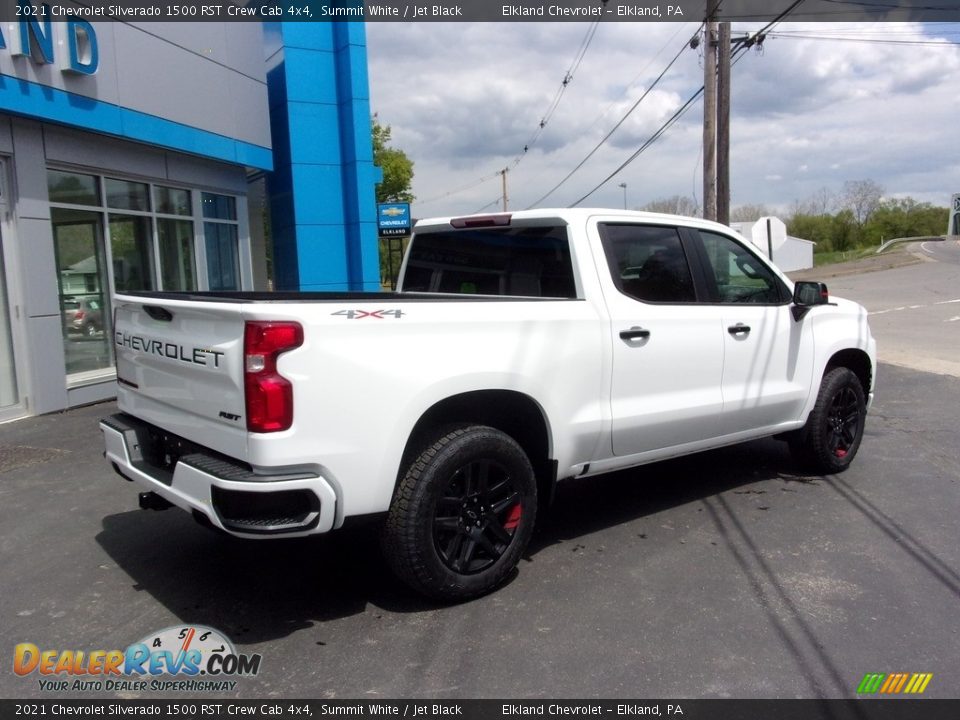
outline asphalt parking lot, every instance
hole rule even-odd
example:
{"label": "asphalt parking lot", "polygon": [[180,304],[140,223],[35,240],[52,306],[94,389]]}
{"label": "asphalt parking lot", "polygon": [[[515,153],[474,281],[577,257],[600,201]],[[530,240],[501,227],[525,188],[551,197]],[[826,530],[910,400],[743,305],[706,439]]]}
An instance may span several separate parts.
{"label": "asphalt parking lot", "polygon": [[[865,672],[933,672],[925,697],[960,698],[958,598],[960,594],[960,474],[956,409],[960,404],[960,379],[881,365],[879,393],[859,456],[851,469],[838,477],[800,475],[780,442],[768,440],[566,485],[513,579],[496,593],[467,604],[437,607],[412,596],[388,575],[371,532],[358,531],[307,541],[243,542],[213,534],[179,511],[151,512],[136,509],[136,489],[111,472],[102,459],[97,419],[115,409],[107,404],[0,425],[1,647],[10,662],[16,643],[31,642],[43,649],[116,650],[172,625],[201,624],[222,630],[243,652],[263,655],[261,671],[222,696],[233,698],[789,698],[854,697]],[[137,692],[53,693],[41,691],[36,673],[19,678],[7,668],[0,676],[0,698],[135,697]]]}

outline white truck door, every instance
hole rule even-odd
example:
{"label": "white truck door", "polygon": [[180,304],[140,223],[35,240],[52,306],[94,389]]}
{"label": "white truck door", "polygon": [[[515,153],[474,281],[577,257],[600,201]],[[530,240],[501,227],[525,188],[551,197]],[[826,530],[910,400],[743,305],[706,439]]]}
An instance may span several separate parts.
{"label": "white truck door", "polygon": [[611,393],[612,451],[617,456],[631,455],[716,437],[722,406],[721,388],[723,344],[718,325],[696,302],[693,280],[684,245],[676,227],[610,219],[597,225],[597,236],[592,238],[592,247],[610,317],[613,349]]}
{"label": "white truck door", "polygon": [[770,269],[744,245],[732,238],[700,229],[704,256],[704,269],[716,301],[703,309],[719,324],[724,345],[722,430],[724,435],[773,427],[799,418],[810,392],[814,350],[811,322],[793,319],[788,289]]}

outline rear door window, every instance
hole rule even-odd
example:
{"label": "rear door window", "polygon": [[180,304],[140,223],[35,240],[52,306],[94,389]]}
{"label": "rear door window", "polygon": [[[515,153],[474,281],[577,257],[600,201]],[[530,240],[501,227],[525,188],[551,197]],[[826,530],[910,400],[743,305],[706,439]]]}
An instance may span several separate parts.
{"label": "rear door window", "polygon": [[691,303],[696,301],[696,294],[690,269],[678,231],[675,227],[663,226],[612,223],[600,226],[603,246],[614,285],[625,295],[644,302],[667,303]]}

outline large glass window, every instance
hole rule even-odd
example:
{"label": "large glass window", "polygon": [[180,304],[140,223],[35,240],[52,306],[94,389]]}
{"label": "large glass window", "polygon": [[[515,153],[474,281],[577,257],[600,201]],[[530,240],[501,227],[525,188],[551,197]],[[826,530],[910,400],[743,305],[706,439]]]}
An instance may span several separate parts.
{"label": "large glass window", "polygon": [[162,289],[166,291],[189,291],[197,289],[194,253],[193,223],[191,221],[165,218],[157,218],[157,232],[159,244]]}
{"label": "large glass window", "polygon": [[85,205],[100,206],[100,199],[99,180],[96,176],[52,170],[48,172],[48,188],[50,203],[63,203],[77,205]]}
{"label": "large glass window", "polygon": [[191,197],[191,191],[182,189],[160,186],[156,186],[155,190],[156,200],[156,212],[171,215],[192,216]]}
{"label": "large glass window", "polygon": [[[112,367],[112,348],[108,340],[112,292],[155,291],[236,290],[242,289],[237,199],[233,196],[50,168],[47,177],[57,263],[67,367],[71,382],[80,382]],[[206,279],[199,274],[203,256],[206,260]]]}
{"label": "large glass window", "polygon": [[105,183],[107,198],[107,206],[111,208],[141,211],[146,211],[150,210],[148,184],[107,178]]}
{"label": "large glass window", "polygon": [[204,218],[224,220],[236,220],[236,201],[234,197],[204,192],[202,195],[202,214]]}
{"label": "large glass window", "polygon": [[209,289],[213,291],[228,291],[240,289],[240,271],[237,229],[235,225],[219,223],[205,222],[204,227],[208,282]]}
{"label": "large glass window", "polygon": [[214,291],[241,290],[238,228],[236,221],[236,199],[230,196],[204,192],[201,199],[206,256],[208,287]]}
{"label": "large glass window", "polygon": [[149,217],[111,214],[109,220],[114,287],[116,292],[133,291],[150,291],[156,289],[153,268],[153,244]]}

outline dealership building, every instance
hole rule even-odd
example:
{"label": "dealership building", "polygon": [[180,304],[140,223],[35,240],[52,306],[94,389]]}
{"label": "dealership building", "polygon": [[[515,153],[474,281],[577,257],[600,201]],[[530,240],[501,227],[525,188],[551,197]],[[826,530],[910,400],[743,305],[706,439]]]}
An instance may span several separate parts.
{"label": "dealership building", "polygon": [[363,23],[265,23],[253,22],[141,23],[25,20],[0,24],[0,421],[68,408],[114,396],[115,374],[111,327],[112,296],[121,291],[266,290],[268,245],[272,248],[272,274],[277,290],[374,290],[380,288],[374,191],[380,174],[372,162],[365,37]]}

